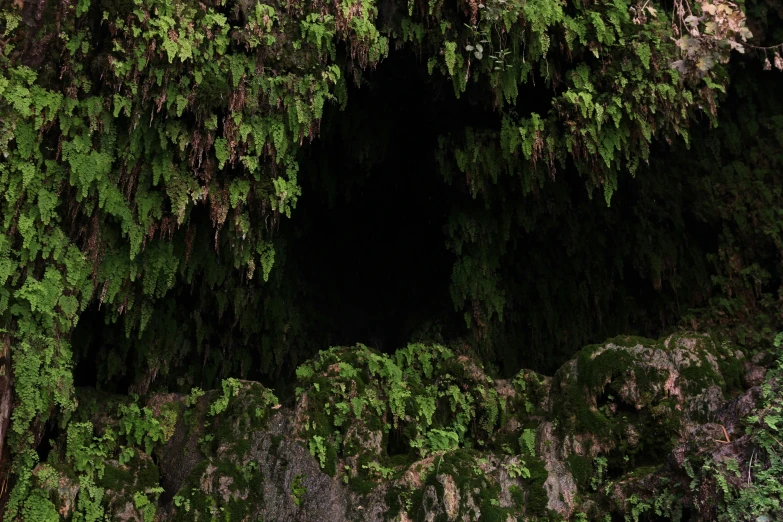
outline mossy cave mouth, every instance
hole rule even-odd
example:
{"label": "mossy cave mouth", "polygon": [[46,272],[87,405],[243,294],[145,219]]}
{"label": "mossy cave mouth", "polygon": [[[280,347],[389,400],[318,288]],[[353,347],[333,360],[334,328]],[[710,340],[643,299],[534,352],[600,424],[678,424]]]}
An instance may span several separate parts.
{"label": "mossy cave mouth", "polygon": [[779,519],[782,464],[780,458],[783,319],[783,101],[781,0],[704,0],[687,19],[676,2],[521,0],[338,0],[334,2],[229,0],[34,0],[0,5],[0,478],[0,518],[28,522],[67,520],[267,520],[400,522],[426,520],[745,520]]}
{"label": "mossy cave mouth", "polygon": [[[298,157],[301,194],[291,218],[277,218],[269,227],[279,242],[273,275],[280,272],[285,295],[278,305],[299,309],[297,353],[282,356],[275,370],[262,363],[270,351],[284,351],[290,323],[278,322],[262,326],[268,332],[242,339],[231,337],[230,349],[219,339],[220,325],[211,334],[225,357],[243,360],[239,365],[220,362],[211,370],[192,373],[186,380],[156,373],[150,381],[150,360],[163,355],[147,354],[122,322],[111,323],[95,304],[83,315],[73,335],[77,385],[98,386],[109,391],[177,389],[184,383],[209,387],[231,375],[260,380],[287,395],[296,362],[328,346],[365,344],[388,354],[412,341],[455,343],[477,350],[497,375],[511,376],[524,366],[550,374],[581,347],[622,333],[656,337],[674,329],[689,306],[704,304],[710,292],[705,257],[717,251],[718,233],[713,225],[681,203],[697,195],[695,186],[683,185],[669,169],[654,167],[672,152],[667,145],[657,146],[653,165],[620,182],[623,195],[609,205],[568,165],[530,193],[521,192],[513,183],[496,180],[479,196],[471,191],[470,179],[442,157],[449,144],[465,142],[463,127],[475,133],[496,128],[501,121],[493,100],[472,84],[457,98],[451,81],[430,75],[418,54],[403,47],[347,85],[346,104],[328,103],[317,136],[303,145]],[[499,248],[497,266],[507,299],[504,311],[492,321],[490,335],[483,339],[470,329],[470,305],[457,306],[453,288],[460,230],[453,225],[461,220],[488,220],[502,237],[490,238],[488,248]],[[170,291],[178,315],[170,340],[199,327],[187,313],[199,291],[193,282]],[[554,93],[543,81],[521,93],[515,110],[523,113],[546,112]],[[211,216],[196,208],[191,219],[207,227]],[[661,192],[670,182],[680,186],[670,195]],[[231,329],[237,317],[217,320]],[[125,348],[113,354],[111,344],[119,341]],[[248,292],[264,292],[248,282]],[[202,366],[207,366],[210,355],[207,347]]]}

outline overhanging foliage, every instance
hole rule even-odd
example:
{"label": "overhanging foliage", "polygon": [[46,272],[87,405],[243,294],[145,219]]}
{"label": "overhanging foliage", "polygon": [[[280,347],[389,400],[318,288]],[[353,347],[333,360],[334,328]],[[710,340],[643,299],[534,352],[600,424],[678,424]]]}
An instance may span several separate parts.
{"label": "overhanging foliage", "polygon": [[[266,375],[290,368],[321,347],[313,337],[292,276],[284,270],[287,238],[278,233],[281,221],[296,214],[304,149],[318,137],[325,104],[349,105],[348,89],[400,48],[416,53],[433,78],[450,81],[454,97],[468,97],[496,116],[498,125],[464,125],[441,137],[437,153],[442,177],[469,195],[449,216],[446,244],[458,256],[452,272],[452,299],[472,330],[472,342],[491,358],[516,365],[514,343],[521,338],[532,353],[554,341],[558,357],[589,339],[626,294],[615,287],[626,275],[628,257],[643,283],[663,293],[660,324],[673,324],[685,309],[700,304],[718,309],[709,320],[743,319],[740,332],[769,337],[777,319],[771,309],[779,283],[780,250],[777,195],[781,144],[781,108],[751,81],[740,84],[724,135],[704,131],[719,121],[718,103],[731,78],[725,46],[745,39],[744,17],[715,18],[719,8],[692,6],[707,18],[687,21],[693,41],[684,41],[676,28],[683,14],[625,0],[571,3],[552,0],[465,2],[348,0],[331,3],[161,0],[39,1],[5,4],[0,14],[0,302],[8,386],[13,382],[14,405],[9,443],[15,459],[16,486],[9,506],[13,514],[30,493],[30,475],[47,422],[56,419],[64,427],[74,406],[71,335],[81,315],[92,309],[124,335],[106,337],[112,346],[98,357],[99,380],[111,381],[135,366],[133,387],[143,393],[160,374],[183,389],[258,367]],[[723,226],[717,245],[680,245],[700,233],[689,224],[693,218]],[[591,274],[564,284],[528,277],[562,261],[562,274]],[[614,324],[621,327],[650,321],[631,306]],[[628,250],[591,255],[594,247],[614,237]],[[623,203],[615,193],[625,182],[636,184],[639,196]],[[553,252],[533,259],[539,270],[526,270],[526,247]],[[768,130],[750,147],[741,133],[759,127]],[[692,30],[712,21],[712,36],[695,38]],[[655,151],[678,159],[677,169],[659,163]],[[569,295],[568,305],[551,307],[550,297]],[[573,187],[582,185],[597,201],[574,195]],[[759,31],[774,43],[776,34],[762,25]],[[567,307],[578,310],[573,319],[561,316]]]}

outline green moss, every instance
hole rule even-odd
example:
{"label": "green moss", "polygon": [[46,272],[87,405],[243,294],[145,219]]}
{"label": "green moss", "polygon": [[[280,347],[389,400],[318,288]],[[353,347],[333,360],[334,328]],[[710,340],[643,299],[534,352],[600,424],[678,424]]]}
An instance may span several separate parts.
{"label": "green moss", "polygon": [[724,380],[725,386],[724,390],[729,392],[743,389],[743,381],[745,373],[745,363],[744,359],[736,357],[732,352],[726,354],[721,354],[718,358],[718,362],[719,370]]}
{"label": "green moss", "polygon": [[399,467],[406,466],[414,461],[407,455],[399,454],[397,455],[393,455],[389,457],[387,463],[392,467]]}
{"label": "green moss", "polygon": [[641,466],[631,470],[626,474],[624,478],[630,479],[643,478],[651,475],[659,471],[660,471],[660,466]]}
{"label": "green moss", "polygon": [[593,351],[583,350],[578,357],[578,383],[592,391],[600,390],[604,385],[614,377],[624,374],[633,364],[633,356],[628,352],[624,350],[606,350],[592,358]]}
{"label": "green moss", "polygon": [[326,444],[326,460],[325,465],[323,468],[324,473],[332,477],[336,476],[337,452],[337,448],[332,444]]}
{"label": "green moss", "polygon": [[409,490],[404,489],[397,485],[392,485],[388,490],[384,498],[387,509],[385,516],[385,520],[395,520],[401,513],[404,507],[402,501],[403,497],[410,494]]}
{"label": "green moss", "polygon": [[519,487],[515,485],[510,485],[509,491],[514,502],[518,509],[524,509],[525,501],[525,494],[524,490]]}
{"label": "green moss", "polygon": [[458,450],[444,454],[435,464],[439,474],[444,474],[451,475],[460,491],[465,491],[472,490],[474,486],[479,485],[475,482],[483,480],[483,474],[475,472],[477,461],[480,457],[479,453],[472,450]]}
{"label": "green moss", "polygon": [[105,467],[103,477],[97,480],[96,484],[105,489],[119,491],[123,489],[126,485],[133,484],[134,480],[134,476],[128,468],[117,466],[108,463]]}
{"label": "green moss", "polygon": [[543,516],[547,514],[548,496],[544,484],[548,477],[548,472],[543,461],[539,459],[527,459],[526,464],[530,472],[530,476],[525,482],[526,488],[528,492],[528,496],[526,504],[526,508],[529,512],[539,516]]}
{"label": "green moss", "polygon": [[364,495],[368,494],[374,490],[378,485],[376,481],[372,480],[360,475],[350,477],[349,482],[350,488],[356,493],[360,495]]}
{"label": "green moss", "polygon": [[613,344],[622,347],[633,347],[641,345],[647,347],[659,347],[663,346],[663,342],[640,336],[622,335],[610,339],[606,341],[606,344]]}
{"label": "green moss", "polygon": [[131,461],[131,466],[136,468],[136,483],[139,489],[144,489],[159,486],[160,482],[160,473],[158,468],[151,459],[147,458],[141,459],[137,453],[136,459],[140,459],[138,465],[134,465],[134,461]]}
{"label": "green moss", "polygon": [[[232,455],[241,456],[246,454],[250,448],[250,441],[246,435],[265,429],[272,406],[278,403],[276,396],[268,389],[258,383],[243,382],[241,388],[236,397],[231,397],[225,410],[213,417],[207,416],[201,419],[206,419],[205,442],[201,449],[207,454],[214,455],[218,445],[228,443],[230,446],[229,450]],[[201,399],[204,405],[215,401],[216,393],[210,392]],[[193,422],[193,429],[198,428],[197,423]]]}
{"label": "green moss", "polygon": [[559,376],[567,379],[565,385],[564,396],[553,404],[554,417],[561,420],[562,429],[568,431],[572,430],[581,433],[592,433],[602,440],[610,437],[612,433],[613,423],[600,412],[590,408],[585,404],[587,391],[584,386],[570,376]]}
{"label": "green moss", "polygon": [[[519,442],[520,432],[505,430],[496,432],[489,442],[486,448],[499,452],[504,450],[504,448],[509,448],[513,453],[517,454],[521,453],[521,450]],[[530,427],[529,426],[522,426],[524,427]]]}
{"label": "green moss", "polygon": [[423,522],[425,517],[424,500],[424,492],[425,486],[414,490],[413,491],[410,496],[410,509],[408,514],[413,516],[415,522]]}
{"label": "green moss", "polygon": [[[500,488],[497,484],[486,482],[485,487],[480,490],[480,502],[479,506],[481,513],[481,520],[491,522],[505,522],[509,513],[514,511],[510,508],[501,508],[498,503],[498,499],[500,494]],[[469,490],[462,493],[472,494]]]}
{"label": "green moss", "polygon": [[[669,373],[635,363],[634,355],[623,349],[604,350],[599,346],[585,348],[577,357],[577,380],[565,372],[557,373],[554,385],[563,391],[562,400],[556,400],[553,404],[555,417],[561,420],[561,429],[566,432],[591,433],[614,449],[607,456],[610,468],[619,473],[643,463],[655,463],[671,449],[672,439],[676,437],[680,426],[682,414],[674,408],[672,399],[660,397],[660,390]],[[579,486],[584,490],[586,473],[590,463],[583,462],[577,457],[571,457],[569,463]],[[639,402],[628,406],[620,399],[622,389],[629,384],[634,385],[639,394]],[[629,344],[657,344],[644,339],[631,339]],[[630,424],[635,431],[634,439],[629,438],[628,428]],[[586,407],[595,397],[597,408]],[[705,378],[711,378],[709,372],[704,372]]]}
{"label": "green moss", "polygon": [[[177,494],[189,503],[190,509],[188,513],[182,506],[174,510],[174,520],[213,520],[213,513],[221,513],[228,521],[247,520],[264,505],[264,477],[252,460],[243,466],[237,465],[243,459],[232,460],[230,459],[208,459],[198,464],[190,474],[187,481]],[[229,497],[225,500],[217,490],[221,477],[230,477],[232,482],[228,485]],[[204,476],[210,465],[215,467],[208,482]]]}
{"label": "green moss", "polygon": [[173,515],[172,520],[177,521],[183,521],[211,520],[213,511],[217,509],[217,504],[215,499],[198,489],[194,488],[190,490],[185,490],[184,498],[187,500],[189,509],[180,508],[176,510]]}
{"label": "green moss", "polygon": [[703,356],[699,361],[680,369],[680,375],[685,381],[684,390],[690,395],[696,395],[700,393],[709,386],[713,384],[724,385],[723,381],[720,377],[714,370],[712,366]]}
{"label": "green moss", "polygon": [[227,521],[238,521],[247,520],[251,509],[251,505],[247,500],[236,498],[230,498],[223,508],[225,509],[223,515]]}
{"label": "green moss", "polygon": [[[663,389],[663,385],[668,377],[668,372],[661,371],[652,367],[647,367],[641,368],[637,366],[633,368],[633,374],[637,389],[640,395],[640,399],[639,403],[643,405],[647,405],[653,402],[657,397],[659,390]],[[621,387],[623,382],[618,382],[614,389],[618,392]]]}
{"label": "green moss", "polygon": [[[323,471],[333,474],[332,462],[341,456],[354,456],[365,451],[361,443],[353,438],[343,439],[355,426],[360,434],[368,431],[383,431],[383,447],[389,447],[390,436],[394,438],[392,453],[405,453],[405,462],[412,454],[412,441],[425,441],[416,452],[419,457],[434,449],[432,430],[462,434],[460,445],[469,447],[485,445],[497,428],[502,408],[496,392],[475,363],[466,364],[443,346],[409,345],[392,356],[382,355],[358,344],[351,348],[335,348],[322,352],[317,359],[299,368],[298,375],[307,398],[307,414],[300,435],[310,441],[321,438],[318,444],[328,452]],[[372,456],[381,463],[386,458],[384,454]]]}
{"label": "green moss", "polygon": [[572,454],[567,457],[568,466],[580,491],[586,489],[594,472],[592,460],[580,455]]}
{"label": "green moss", "polygon": [[[530,371],[526,371],[525,385],[526,383],[525,395],[528,402],[535,406],[541,405],[548,398],[549,392],[549,388],[545,384],[545,380],[535,372]],[[538,413],[534,411],[528,413]],[[519,410],[527,412],[526,410]]]}

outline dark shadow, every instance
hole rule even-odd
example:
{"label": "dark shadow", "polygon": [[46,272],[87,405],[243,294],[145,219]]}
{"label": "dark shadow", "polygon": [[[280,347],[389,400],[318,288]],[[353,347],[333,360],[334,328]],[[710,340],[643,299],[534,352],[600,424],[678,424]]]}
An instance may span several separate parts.
{"label": "dark shadow", "polygon": [[438,137],[466,125],[497,125],[495,114],[485,106],[490,102],[468,93],[458,100],[449,81],[427,73],[426,64],[402,50],[364,77],[362,87],[349,86],[347,109],[329,106],[323,120],[320,138],[304,149],[299,176],[303,193],[291,221],[280,228],[290,239],[290,261],[317,311],[329,326],[324,338],[332,345],[352,345],[359,342],[388,353],[408,342],[417,329],[429,321],[437,320],[457,324],[449,288],[454,255],[447,249],[445,227],[454,201],[467,197],[462,188],[445,183],[437,163]]}

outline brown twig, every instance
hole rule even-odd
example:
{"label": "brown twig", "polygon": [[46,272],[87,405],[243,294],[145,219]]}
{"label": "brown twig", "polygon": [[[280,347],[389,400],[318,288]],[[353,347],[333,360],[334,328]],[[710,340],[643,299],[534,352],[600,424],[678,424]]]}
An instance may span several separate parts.
{"label": "brown twig", "polygon": [[776,443],[782,447],[783,447],[783,443],[782,445],[780,441],[779,441],[773,436],[771,434],[767,433]]}
{"label": "brown twig", "polygon": [[7,484],[8,484],[8,480],[10,473],[10,467],[7,472],[6,476],[3,481],[2,488],[0,491],[0,498],[2,498],[6,490]]}

